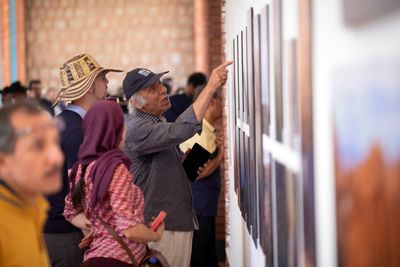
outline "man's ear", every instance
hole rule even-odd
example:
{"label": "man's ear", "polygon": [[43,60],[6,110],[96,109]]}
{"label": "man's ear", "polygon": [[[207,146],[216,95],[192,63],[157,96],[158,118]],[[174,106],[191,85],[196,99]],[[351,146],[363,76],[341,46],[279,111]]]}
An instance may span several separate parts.
{"label": "man's ear", "polygon": [[0,177],[4,177],[8,176],[8,158],[7,154],[0,152]]}
{"label": "man's ear", "polygon": [[142,110],[144,105],[136,99],[132,100],[131,100],[134,107],[138,110]]}

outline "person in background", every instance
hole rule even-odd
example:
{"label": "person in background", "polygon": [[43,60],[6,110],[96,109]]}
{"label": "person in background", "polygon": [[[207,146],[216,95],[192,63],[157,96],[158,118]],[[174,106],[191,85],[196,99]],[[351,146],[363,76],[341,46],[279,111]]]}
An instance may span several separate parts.
{"label": "person in background", "polygon": [[168,122],[174,122],[180,114],[182,114],[193,102],[196,87],[207,84],[207,77],[203,73],[197,72],[190,75],[186,86],[183,94],[177,94],[170,97],[171,108],[166,111],[164,115]]}
{"label": "person in background", "polygon": [[169,96],[172,92],[173,88],[173,79],[170,77],[166,77],[161,80],[162,85],[167,89],[167,93]]}
{"label": "person in background", "polygon": [[65,162],[63,168],[63,187],[59,193],[47,196],[50,203],[49,216],[44,229],[46,245],[47,245],[51,262],[54,267],[70,267],[81,266],[83,259],[83,252],[78,246],[83,236],[81,230],[87,233],[92,229],[89,222],[82,213],[76,220],[81,220],[82,229],[76,227],[66,220],[63,214],[65,203],[65,198],[68,192],[69,185],[68,174],[77,160],[79,147],[83,141],[82,122],[87,110],[98,101],[104,99],[106,93],[108,81],[106,75],[109,71],[120,72],[122,71],[111,69],[106,69],[102,67],[96,62],[94,58],[87,54],[83,54],[72,58],[65,63],[60,68],[60,75],[61,89],[55,101],[54,105],[61,101],[69,103],[66,109],[55,117],[65,122],[65,128],[61,133],[61,147],[65,158]]}
{"label": "person in background", "polygon": [[[58,94],[58,90],[54,87],[50,86],[42,90],[42,97],[51,103],[54,103],[56,99]],[[59,101],[57,105],[53,107],[55,115],[57,115],[61,113],[62,111],[66,109],[66,104],[63,102],[65,101]]]}
{"label": "person in background", "polygon": [[2,102],[3,106],[9,104],[13,102],[11,91],[10,87],[8,86],[7,86],[3,88],[1,92],[2,100]]}
{"label": "person in background", "polygon": [[29,82],[28,89],[28,97],[34,99],[46,110],[53,116],[55,115],[55,113],[51,102],[44,98],[42,98],[42,84],[40,80],[32,80]]}
{"label": "person in background", "polygon": [[181,151],[185,153],[197,143],[211,153],[211,158],[204,166],[199,168],[197,180],[191,184],[193,199],[193,205],[199,224],[199,229],[194,231],[192,247],[192,252],[190,264],[191,267],[219,267],[216,253],[215,218],[217,214],[218,199],[221,187],[220,184],[220,171],[219,166],[222,161],[224,151],[222,138],[217,138],[214,125],[222,115],[222,99],[218,92],[214,94],[205,114],[202,123],[203,125],[201,134],[197,134],[180,145]]}
{"label": "person in background", "polygon": [[[129,171],[130,161],[121,149],[124,143],[125,130],[123,113],[119,105],[113,101],[102,101],[97,103],[88,111],[83,122],[84,139],[79,151],[78,160],[73,169],[70,176],[71,183],[70,190],[66,198],[64,214],[67,219],[75,225],[75,217],[84,212],[93,226],[92,240],[89,245],[89,249],[85,253],[83,267],[94,266],[133,266],[127,253],[105,227],[106,223],[122,238],[134,255],[137,262],[141,262],[146,252],[146,242],[160,240],[164,229],[164,224],[155,232],[144,225],[144,218],[143,214],[144,206],[143,194],[139,188],[132,183],[132,176]],[[79,223],[75,226],[80,227]]]}
{"label": "person in background", "polygon": [[10,90],[12,98],[12,102],[14,102],[23,101],[27,99],[27,88],[20,83],[20,81],[14,81],[10,86]]}
{"label": "person in background", "polygon": [[127,120],[127,133],[125,149],[132,162],[130,170],[134,178],[134,183],[143,190],[145,202],[145,220],[148,224],[153,215],[164,209],[168,215],[165,221],[165,231],[162,239],[156,243],[149,243],[150,247],[161,252],[172,267],[188,267],[190,262],[191,248],[193,231],[198,226],[195,214],[193,210],[190,182],[181,163],[181,156],[177,146],[201,130],[201,122],[214,93],[227,80],[227,72],[226,67],[232,62],[226,62],[213,70],[209,82],[194,103],[187,108],[173,123],[166,122],[162,114],[171,107],[165,87],[161,84],[160,79],[166,72],[156,74],[148,69],[138,68],[128,72],[123,82],[123,87],[126,99],[129,99],[129,105],[131,113]]}
{"label": "person in background", "polygon": [[59,131],[49,114],[41,109],[36,103],[28,102],[10,104],[0,109],[0,245],[0,267],[45,267],[50,266],[42,232],[48,206],[47,202],[43,195],[58,192],[62,187],[61,173],[63,161],[63,156],[59,146]]}

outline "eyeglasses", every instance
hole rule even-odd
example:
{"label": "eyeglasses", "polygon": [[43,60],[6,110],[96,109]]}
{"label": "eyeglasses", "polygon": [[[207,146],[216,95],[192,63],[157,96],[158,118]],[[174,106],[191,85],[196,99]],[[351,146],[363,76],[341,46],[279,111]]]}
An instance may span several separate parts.
{"label": "eyeglasses", "polygon": [[65,129],[65,121],[60,118],[53,118],[51,122],[39,125],[31,125],[23,128],[17,131],[16,130],[15,136],[18,138],[31,134],[38,131],[42,131],[49,128],[53,128],[61,132],[62,131]]}

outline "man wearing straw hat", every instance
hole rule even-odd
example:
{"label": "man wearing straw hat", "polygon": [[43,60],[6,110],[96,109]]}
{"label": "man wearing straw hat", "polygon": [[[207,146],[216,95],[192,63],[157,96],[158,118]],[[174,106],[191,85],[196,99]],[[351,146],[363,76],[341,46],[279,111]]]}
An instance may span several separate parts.
{"label": "man wearing straw hat", "polygon": [[60,67],[60,75],[61,89],[57,97],[53,106],[57,105],[61,101],[69,103],[66,109],[57,116],[64,121],[65,127],[61,134],[61,147],[65,157],[65,161],[63,171],[63,187],[59,193],[48,197],[51,206],[48,214],[49,216],[45,226],[45,239],[49,254],[52,266],[66,266],[70,267],[81,266],[83,259],[83,252],[78,246],[82,238],[82,230],[86,235],[91,229],[90,222],[86,219],[83,213],[79,214],[73,219],[81,229],[76,228],[65,219],[63,215],[64,205],[64,199],[68,192],[69,183],[68,176],[69,171],[73,166],[77,159],[78,151],[83,139],[82,126],[82,122],[86,112],[94,103],[105,98],[108,81],[105,75],[109,72],[123,72],[120,70],[110,69],[106,69],[102,67],[96,62],[94,58],[87,54],[83,54],[72,58],[65,63]]}

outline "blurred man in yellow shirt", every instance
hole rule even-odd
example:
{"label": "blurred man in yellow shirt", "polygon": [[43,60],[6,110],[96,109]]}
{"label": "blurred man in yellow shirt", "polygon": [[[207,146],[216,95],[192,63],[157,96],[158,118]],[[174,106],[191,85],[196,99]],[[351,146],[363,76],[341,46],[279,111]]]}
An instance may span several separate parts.
{"label": "blurred man in yellow shirt", "polygon": [[47,252],[43,238],[42,231],[46,216],[48,205],[43,195],[57,192],[61,187],[61,170],[63,162],[63,156],[59,147],[59,134],[56,125],[48,113],[44,111],[36,104],[28,102],[21,102],[6,106],[0,110],[0,247],[0,266],[5,267],[45,267],[49,266]]}

